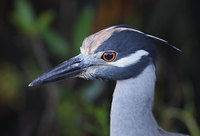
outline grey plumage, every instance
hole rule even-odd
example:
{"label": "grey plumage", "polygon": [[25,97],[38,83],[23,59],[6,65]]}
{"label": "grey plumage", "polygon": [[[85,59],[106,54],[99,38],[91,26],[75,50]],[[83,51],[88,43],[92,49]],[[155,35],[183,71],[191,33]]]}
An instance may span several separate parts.
{"label": "grey plumage", "polygon": [[[59,65],[50,71],[42,75],[29,84],[29,86],[39,85],[65,79],[72,77],[79,77],[87,79],[115,80],[117,81],[113,96],[111,111],[110,134],[112,136],[185,136],[181,134],[167,132],[159,127],[152,113],[152,109],[154,94],[154,90],[156,78],[155,71],[155,63],[157,55],[156,48],[152,39],[158,40],[169,45],[166,41],[151,35],[146,34],[127,25],[120,25],[118,26],[114,26],[100,31],[88,37],[84,40],[80,50],[81,50],[81,54]],[[106,59],[105,53],[109,53],[107,57],[110,61]],[[175,46],[170,45],[172,48],[179,50]],[[114,57],[111,61],[112,56]]]}

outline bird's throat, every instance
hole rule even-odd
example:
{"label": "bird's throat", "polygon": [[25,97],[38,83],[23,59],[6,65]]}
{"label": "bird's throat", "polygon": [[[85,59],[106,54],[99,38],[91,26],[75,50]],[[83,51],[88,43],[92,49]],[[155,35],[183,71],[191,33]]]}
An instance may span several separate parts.
{"label": "bird's throat", "polygon": [[154,135],[157,135],[157,124],[153,116],[152,111],[152,107],[154,95],[154,89],[156,77],[155,74],[155,66],[152,64],[146,67],[137,77],[124,80],[121,80],[117,81],[116,87],[114,91],[111,112],[111,124],[110,136],[127,136],[142,135],[146,135],[151,136],[151,132],[153,136]]}

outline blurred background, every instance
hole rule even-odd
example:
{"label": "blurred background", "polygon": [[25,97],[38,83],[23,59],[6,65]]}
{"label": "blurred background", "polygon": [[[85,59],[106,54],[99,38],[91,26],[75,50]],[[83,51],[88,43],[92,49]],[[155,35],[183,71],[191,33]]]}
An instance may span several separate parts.
{"label": "blurred background", "polygon": [[194,136],[200,136],[200,76],[199,72],[200,68],[200,41],[199,37],[200,23],[200,5],[198,0],[1,0],[0,3],[0,107],[0,136],[109,136],[109,117],[111,100],[115,82],[90,81],[86,81],[82,79],[70,79],[61,82],[43,86],[29,88],[27,85],[35,78],[44,72],[49,70],[54,66],[69,58],[78,54],[82,41],[85,37],[106,27],[119,24],[128,24],[146,33],[157,36],[166,40],[184,52],[180,53],[164,45],[158,43],[157,79],[154,106],[154,114],[160,126],[169,131],[173,131],[191,134]]}

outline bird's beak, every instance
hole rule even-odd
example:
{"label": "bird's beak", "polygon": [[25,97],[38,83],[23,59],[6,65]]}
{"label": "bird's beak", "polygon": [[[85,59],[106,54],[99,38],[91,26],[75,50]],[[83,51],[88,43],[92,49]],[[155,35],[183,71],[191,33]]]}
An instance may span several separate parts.
{"label": "bird's beak", "polygon": [[68,78],[73,77],[75,77],[82,73],[88,67],[90,67],[86,65],[88,64],[84,64],[82,60],[83,60],[81,54],[64,62],[54,68],[48,72],[43,74],[31,82],[29,85],[30,86],[40,85],[48,83],[54,82]]}

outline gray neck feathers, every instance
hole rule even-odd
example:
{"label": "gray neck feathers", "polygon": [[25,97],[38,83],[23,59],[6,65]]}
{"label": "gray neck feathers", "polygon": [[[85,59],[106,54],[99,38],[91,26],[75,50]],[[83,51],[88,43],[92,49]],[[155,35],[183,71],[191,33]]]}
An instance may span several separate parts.
{"label": "gray neck feathers", "polygon": [[152,112],[152,108],[154,96],[154,89],[156,77],[155,72],[155,67],[153,64],[149,64],[137,77],[124,80],[118,80],[114,91],[112,104],[111,111],[111,124],[110,136],[158,136],[160,135],[158,131],[158,126],[153,116]]}

